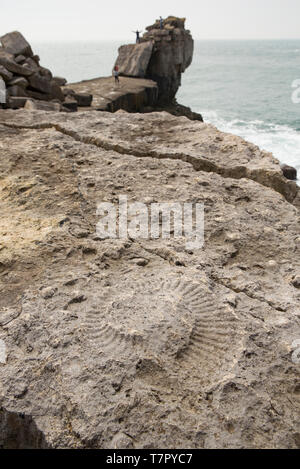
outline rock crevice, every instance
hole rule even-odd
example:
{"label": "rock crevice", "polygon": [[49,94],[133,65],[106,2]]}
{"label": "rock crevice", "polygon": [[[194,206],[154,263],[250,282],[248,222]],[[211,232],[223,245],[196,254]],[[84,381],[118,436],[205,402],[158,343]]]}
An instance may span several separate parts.
{"label": "rock crevice", "polygon": [[125,144],[117,143],[112,143],[107,139],[102,138],[98,136],[92,137],[70,129],[66,126],[53,120],[53,122],[43,122],[39,124],[32,124],[28,125],[16,124],[0,121],[0,124],[13,128],[26,129],[45,129],[54,128],[61,133],[69,136],[82,143],[94,145],[105,150],[111,150],[121,154],[128,154],[140,158],[170,159],[182,161],[191,164],[194,170],[215,173],[225,178],[241,179],[246,178],[273,189],[283,195],[288,202],[292,203],[297,198],[299,190],[297,186],[294,182],[288,181],[284,178],[280,171],[261,168],[252,169],[244,165],[230,166],[231,167],[222,166],[205,158],[193,156],[188,153],[170,152],[166,151],[162,152],[150,149],[143,150],[136,147],[133,148]]}

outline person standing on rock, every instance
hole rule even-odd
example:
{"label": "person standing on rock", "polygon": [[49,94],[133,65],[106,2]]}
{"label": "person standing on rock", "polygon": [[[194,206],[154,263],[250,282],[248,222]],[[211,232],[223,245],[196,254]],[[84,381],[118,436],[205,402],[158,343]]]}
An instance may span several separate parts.
{"label": "person standing on rock", "polygon": [[163,19],[160,15],[160,21],[159,19],[160,23],[160,29],[163,29]]}
{"label": "person standing on rock", "polygon": [[139,44],[140,42],[140,33],[142,33],[142,31],[140,31],[136,30],[138,31],[133,31],[136,35],[136,43]]}
{"label": "person standing on rock", "polygon": [[113,75],[115,79],[115,84],[119,84],[120,83],[119,76],[119,67],[117,65],[115,67],[114,66]]}

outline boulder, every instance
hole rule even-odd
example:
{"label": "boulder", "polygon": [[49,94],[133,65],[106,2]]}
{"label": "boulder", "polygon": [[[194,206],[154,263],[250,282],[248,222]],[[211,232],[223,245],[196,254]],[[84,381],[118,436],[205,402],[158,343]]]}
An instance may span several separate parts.
{"label": "boulder", "polygon": [[2,77],[5,82],[6,82],[10,81],[13,77],[13,74],[7,70],[4,66],[0,65],[0,77]]}
{"label": "boulder", "polygon": [[28,110],[36,110],[60,112],[61,110],[61,106],[59,103],[49,102],[37,101],[31,100],[27,100],[25,105],[25,109]]}
{"label": "boulder", "polygon": [[16,31],[15,31],[5,35],[0,38],[3,48],[7,51],[11,53],[15,56],[22,55],[29,57],[31,57],[33,54],[32,50],[30,45],[20,32]]}
{"label": "boulder", "polygon": [[142,41],[154,40],[154,50],[147,71],[147,78],[157,82],[159,91],[159,103],[163,104],[170,103],[174,98],[181,84],[181,75],[192,62],[194,46],[194,41],[189,31],[184,28],[185,19],[169,17],[164,22],[164,30],[157,29],[157,23],[150,27],[146,28],[148,32],[144,34]]}
{"label": "boulder", "polygon": [[52,95],[53,99],[57,99],[60,101],[64,101],[64,95],[59,85],[53,80],[51,82],[51,89],[50,94]]}
{"label": "boulder", "polygon": [[15,62],[22,65],[26,60],[26,57],[24,55],[20,55],[15,58]]}
{"label": "boulder", "polygon": [[8,82],[8,86],[12,86],[17,85],[20,87],[25,88],[23,89],[27,88],[29,83],[28,82],[24,77],[17,77],[15,78],[14,78]]}
{"label": "boulder", "polygon": [[12,109],[19,109],[24,107],[26,102],[29,99],[26,97],[9,97],[8,100],[8,107]]}
{"label": "boulder", "polygon": [[115,65],[119,67],[119,71],[120,75],[143,78],[146,76],[147,70],[153,49],[153,43],[150,41],[139,44],[133,44],[121,46],[119,49],[119,55],[115,64]]}
{"label": "boulder", "polygon": [[68,88],[64,88],[63,91],[63,93],[65,97],[68,96],[73,96],[75,95],[75,91],[72,89]]}
{"label": "boulder", "polygon": [[27,58],[23,64],[26,67],[34,71],[34,72],[39,70],[39,67],[35,61],[31,58]]}
{"label": "boulder", "polygon": [[292,284],[295,288],[300,289],[300,275],[295,275],[292,280]]}
{"label": "boulder", "polygon": [[287,179],[292,180],[297,180],[297,171],[295,168],[285,164],[280,166],[283,174]]}
{"label": "boulder", "polygon": [[170,104],[173,100],[181,84],[181,75],[192,62],[194,46],[194,42],[189,30],[185,30],[185,19],[171,16],[164,20],[163,29],[160,29],[160,22],[158,21],[153,25],[146,28],[147,32],[142,36],[140,44],[135,44],[120,46],[119,53],[116,63],[119,67],[120,74],[125,76],[132,77],[147,78],[157,83],[158,87],[158,105],[163,105]]}
{"label": "boulder", "polygon": [[53,77],[53,79],[57,84],[57,85],[61,86],[65,86],[67,84],[67,80],[65,78],[61,77]]}
{"label": "boulder", "polygon": [[0,65],[4,66],[7,70],[15,74],[23,76],[30,76],[33,72],[27,68],[15,62],[14,58],[9,54],[6,53],[1,50],[0,53]]}
{"label": "boulder", "polygon": [[52,80],[53,76],[51,71],[48,69],[44,67],[41,67],[40,65],[39,70],[40,74],[45,78],[49,79],[47,80]]}
{"label": "boulder", "polygon": [[75,93],[74,96],[74,98],[77,102],[79,107],[87,107],[91,106],[93,98],[93,95],[89,94],[81,94]]}

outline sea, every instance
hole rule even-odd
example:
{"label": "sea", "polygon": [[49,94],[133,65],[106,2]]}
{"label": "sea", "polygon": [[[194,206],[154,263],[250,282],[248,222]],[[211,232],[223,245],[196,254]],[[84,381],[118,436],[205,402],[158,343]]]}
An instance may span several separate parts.
{"label": "sea", "polygon": [[[296,167],[300,177],[300,40],[231,40],[196,40],[193,62],[183,75],[181,87],[177,95],[177,101],[202,114],[205,121],[213,124],[220,130],[241,136],[248,141],[256,144],[262,149],[273,153],[281,162]],[[110,75],[120,45],[128,43],[126,39],[122,41],[96,42],[69,42],[33,43],[33,49],[41,58],[41,64],[50,69],[56,75],[65,77],[69,83]]]}

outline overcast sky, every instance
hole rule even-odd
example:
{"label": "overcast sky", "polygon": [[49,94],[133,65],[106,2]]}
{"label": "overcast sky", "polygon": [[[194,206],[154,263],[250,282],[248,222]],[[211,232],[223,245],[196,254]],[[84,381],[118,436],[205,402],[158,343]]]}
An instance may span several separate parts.
{"label": "overcast sky", "polygon": [[300,38],[300,0],[147,0],[48,0],[0,0],[0,35],[12,30],[19,30],[26,36],[29,41],[68,40],[97,40],[126,39],[131,37],[131,31],[137,28],[141,29],[150,24],[161,15],[165,17],[171,14],[187,18],[187,25],[196,39],[261,39]]}

